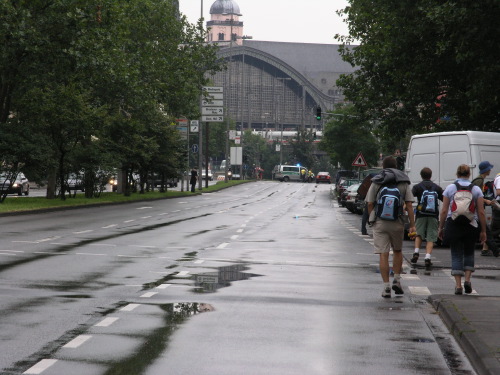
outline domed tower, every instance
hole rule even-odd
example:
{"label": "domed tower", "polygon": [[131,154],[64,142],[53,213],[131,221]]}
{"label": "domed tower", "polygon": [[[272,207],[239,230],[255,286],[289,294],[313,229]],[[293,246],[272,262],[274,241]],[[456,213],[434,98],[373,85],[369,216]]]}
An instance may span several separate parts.
{"label": "domed tower", "polygon": [[216,43],[220,45],[225,45],[229,46],[231,40],[236,44],[242,45],[243,27],[243,22],[238,21],[241,15],[239,5],[233,0],[216,0],[210,8],[211,20],[207,22],[207,26],[209,29],[208,38],[208,42],[212,43]]}

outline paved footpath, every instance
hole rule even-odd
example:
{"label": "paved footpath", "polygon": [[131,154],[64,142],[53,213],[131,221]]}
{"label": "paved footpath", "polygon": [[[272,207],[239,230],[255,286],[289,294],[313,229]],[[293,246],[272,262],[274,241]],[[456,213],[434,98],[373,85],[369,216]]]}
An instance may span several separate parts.
{"label": "paved footpath", "polygon": [[[428,298],[448,328],[462,348],[479,375],[500,375],[500,290],[491,294],[495,295],[454,295],[450,289],[450,294],[442,294],[432,295]],[[473,286],[475,274],[482,274],[491,279],[500,278],[500,258],[481,256],[479,248],[475,253],[476,272],[472,278]],[[435,248],[432,254],[434,264],[440,264],[444,266],[451,264],[451,257],[449,248]],[[412,254],[412,250],[404,249],[404,256],[409,264]],[[426,253],[421,249],[422,255]]]}

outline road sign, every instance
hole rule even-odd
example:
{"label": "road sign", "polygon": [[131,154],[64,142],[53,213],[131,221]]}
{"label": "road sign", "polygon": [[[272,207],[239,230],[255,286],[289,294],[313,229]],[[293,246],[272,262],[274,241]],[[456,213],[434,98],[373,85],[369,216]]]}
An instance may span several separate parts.
{"label": "road sign", "polygon": [[366,167],[368,166],[362,154],[362,152],[359,152],[357,156],[353,162],[352,161],[352,166],[362,167]]}
{"label": "road sign", "polygon": [[224,122],[224,116],[211,116],[205,115],[207,116],[202,116],[202,121],[205,122]]}
{"label": "road sign", "polygon": [[188,131],[188,120],[186,119],[177,119],[177,125],[176,127],[180,134],[182,140],[183,139],[187,139]]}
{"label": "road sign", "polygon": [[199,148],[198,144],[193,144],[191,147],[192,154],[193,153],[198,153]]}
{"label": "road sign", "polygon": [[202,107],[202,115],[222,115],[224,114],[224,110],[223,107],[218,107],[213,106],[209,107]]}
{"label": "road sign", "polygon": [[198,133],[199,131],[199,121],[197,120],[191,120],[190,125],[190,132],[194,133]]}
{"label": "road sign", "polygon": [[202,102],[202,107],[206,107],[210,106],[221,107],[223,106],[223,100],[217,100],[203,99]]}
{"label": "road sign", "polygon": [[212,93],[210,94],[205,96],[206,99],[211,100],[222,100],[223,98],[223,93]]}
{"label": "road sign", "polygon": [[223,93],[223,87],[218,87],[205,86],[201,89],[205,92],[210,93]]}

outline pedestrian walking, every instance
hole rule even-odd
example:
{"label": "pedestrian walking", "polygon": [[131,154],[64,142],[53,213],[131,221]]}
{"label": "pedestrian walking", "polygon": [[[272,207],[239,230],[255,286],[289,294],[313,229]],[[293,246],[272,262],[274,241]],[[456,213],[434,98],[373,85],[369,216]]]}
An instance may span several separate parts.
{"label": "pedestrian walking", "polygon": [[[464,163],[458,166],[456,174],[457,180],[452,184],[448,185],[443,193],[443,204],[440,212],[439,231],[439,238],[450,245],[452,266],[451,273],[455,279],[455,294],[460,295],[464,292],[469,295],[472,291],[471,278],[475,263],[474,254],[475,244],[479,234],[479,238],[482,244],[486,241],[486,220],[484,212],[484,203],[483,194],[480,188],[472,184],[470,180],[470,167]],[[462,276],[465,280],[462,288]]]}
{"label": "pedestrian walking", "polygon": [[[360,199],[365,200],[368,191],[370,187],[372,182],[372,178],[377,174],[375,173],[370,173],[364,178],[357,191],[358,194]],[[368,222],[368,218],[369,216],[366,201],[365,203],[361,223],[361,231],[362,235],[368,235],[367,229],[366,226]]]}
{"label": "pedestrian walking", "polygon": [[[482,190],[483,194],[483,198],[485,206],[491,206],[493,202],[495,195],[493,185],[489,190],[490,183],[485,184],[485,179],[490,175],[491,171],[494,166],[488,161],[482,161],[479,165],[479,176],[478,176],[472,180],[472,184],[476,185]],[[489,226],[487,224],[486,231],[487,239],[483,245],[481,253],[482,256],[490,256],[491,252],[497,256],[499,251],[496,244],[494,240]]]}
{"label": "pedestrian walking", "polygon": [[191,192],[195,193],[195,187],[198,180],[198,173],[196,168],[193,168],[191,171],[190,183],[191,187]]}
{"label": "pedestrian walking", "polygon": [[[498,173],[493,181],[495,197],[492,202],[492,214],[491,229],[492,237],[494,241],[500,239],[500,202],[499,204],[500,196],[500,173]],[[493,253],[495,257],[499,257],[499,252],[497,248],[497,251]]]}
{"label": "pedestrian walking", "polygon": [[380,271],[384,286],[383,287],[382,297],[387,298],[391,297],[389,253],[392,246],[393,252],[393,265],[394,277],[392,288],[397,296],[405,293],[400,284],[403,259],[402,251],[404,232],[404,217],[403,210],[406,209],[409,221],[410,232],[415,232],[415,223],[412,205],[414,198],[409,187],[410,181],[406,174],[397,169],[397,162],[395,157],[389,156],[383,159],[383,170],[373,178],[365,200],[368,206],[369,222],[373,227],[374,252],[380,256]]}
{"label": "pedestrian walking", "polygon": [[434,244],[438,239],[438,228],[439,210],[438,201],[443,199],[443,189],[438,185],[431,181],[432,175],[432,170],[426,167],[421,170],[420,175],[422,179],[420,183],[415,185],[412,189],[412,194],[417,198],[416,221],[416,232],[414,253],[410,262],[416,264],[418,260],[420,247],[423,241],[426,241],[426,251],[424,263],[427,268],[432,266],[431,255],[433,250]]}

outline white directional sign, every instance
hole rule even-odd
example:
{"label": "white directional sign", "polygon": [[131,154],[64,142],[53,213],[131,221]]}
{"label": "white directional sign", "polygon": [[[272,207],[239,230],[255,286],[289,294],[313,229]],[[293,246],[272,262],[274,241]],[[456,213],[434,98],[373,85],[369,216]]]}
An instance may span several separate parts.
{"label": "white directional sign", "polygon": [[190,123],[190,132],[195,133],[199,132],[199,121],[197,120],[191,120]]}
{"label": "white directional sign", "polygon": [[218,87],[204,86],[202,90],[205,92],[210,93],[223,93],[223,87]]}
{"label": "white directional sign", "polygon": [[202,116],[202,121],[205,122],[224,122],[224,116],[211,116],[205,115],[207,116]]}
{"label": "white directional sign", "polygon": [[202,102],[202,107],[206,106],[210,106],[221,107],[223,106],[223,100],[217,100],[203,99]]}
{"label": "white directional sign", "polygon": [[212,93],[204,97],[208,100],[222,100],[223,98],[223,93]]}
{"label": "white directional sign", "polygon": [[224,114],[224,110],[223,107],[202,107],[202,115],[222,115]]}

